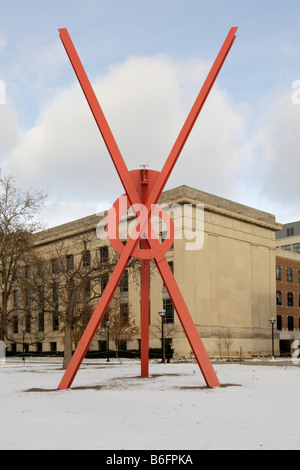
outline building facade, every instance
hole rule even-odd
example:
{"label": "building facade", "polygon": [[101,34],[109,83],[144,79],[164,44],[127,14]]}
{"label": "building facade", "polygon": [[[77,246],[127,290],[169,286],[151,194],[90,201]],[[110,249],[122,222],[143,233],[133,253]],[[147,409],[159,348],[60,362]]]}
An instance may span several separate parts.
{"label": "building facade", "polygon": [[[164,191],[159,202],[170,214],[175,223],[175,240],[166,255],[168,261],[207,351],[210,356],[226,356],[230,348],[230,355],[239,355],[241,351],[244,356],[272,354],[270,318],[276,316],[276,254],[275,233],[283,227],[275,221],[275,216],[186,186]],[[43,231],[35,236],[35,252],[43,254],[52,265],[52,273],[60,253],[68,269],[72,270],[79,262],[96,265],[102,270],[104,263],[116,255],[108,240],[98,236],[104,226],[106,213],[88,217]],[[161,348],[161,320],[158,313],[163,307],[166,311],[165,334],[172,341],[176,356],[190,356],[191,349],[163,282],[155,268],[151,270],[150,305],[150,348]],[[140,287],[137,267],[129,267],[125,274],[118,300],[118,309],[123,310],[123,316],[133,318],[136,329],[130,340],[121,341],[121,349],[140,350]],[[36,342],[27,340],[29,333],[26,327],[25,340],[27,351],[54,352],[64,350],[64,324],[61,316],[52,311],[36,317]],[[92,309],[105,286],[110,273],[104,271],[84,289],[88,298],[92,292],[98,294],[87,303]],[[7,349],[18,351],[22,348],[22,321],[24,326],[24,318],[16,316],[13,333],[16,342],[11,341]],[[91,346],[92,352],[107,348],[106,331],[104,327],[95,336]],[[58,285],[53,284],[52,296],[53,308],[60,312],[61,304],[66,297]],[[167,230],[159,219],[156,223],[161,242],[165,237]],[[73,350],[81,332],[72,331]],[[17,311],[20,295],[17,288],[14,301]],[[275,344],[275,352],[279,354],[279,342],[277,334]],[[115,346],[110,339],[109,348],[113,350]]]}
{"label": "building facade", "polygon": [[292,346],[295,340],[300,340],[300,221],[284,225],[281,231],[277,232],[276,237],[276,292],[277,314],[277,329],[280,339],[280,350],[282,354],[290,354],[292,351]]}

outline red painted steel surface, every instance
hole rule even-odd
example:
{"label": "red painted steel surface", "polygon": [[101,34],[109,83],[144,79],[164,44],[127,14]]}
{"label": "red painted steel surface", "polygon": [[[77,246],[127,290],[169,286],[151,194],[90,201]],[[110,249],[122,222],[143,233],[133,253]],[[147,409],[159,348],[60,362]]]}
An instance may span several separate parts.
{"label": "red painted steel surface", "polygon": [[[151,227],[150,217],[151,205],[156,204],[171,173],[185,143],[200,112],[234,41],[237,28],[231,28],[227,37],[190,112],[169,155],[161,172],[143,169],[129,172],[114,138],[66,28],[59,30],[60,36],[94,117],[131,204],[143,204],[143,208],[140,213],[138,219],[141,223],[137,223],[136,232],[140,235],[134,238],[132,234],[125,245],[114,246],[120,254],[120,258],[86,328],[58,387],[60,389],[65,389],[70,387],[85,356],[128,264],[131,256],[141,257],[141,376],[148,377],[149,364],[149,259],[154,259],[196,358],[208,387],[219,387],[220,384],[174,277],[165,256],[166,246],[161,245]],[[148,235],[146,239],[142,236],[148,223]],[[136,247],[141,240],[141,248]],[[174,239],[173,232],[170,239]],[[111,222],[117,224],[119,221]]]}

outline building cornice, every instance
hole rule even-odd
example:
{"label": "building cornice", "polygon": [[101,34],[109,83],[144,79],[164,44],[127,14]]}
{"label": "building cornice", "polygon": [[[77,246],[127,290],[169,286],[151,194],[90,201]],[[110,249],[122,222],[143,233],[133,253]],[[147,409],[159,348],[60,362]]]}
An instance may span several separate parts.
{"label": "building cornice", "polygon": [[[195,189],[185,185],[183,185],[163,192],[158,204],[203,204],[205,210],[223,215],[224,216],[236,219],[274,231],[282,230],[282,225],[277,223],[274,215],[241,204],[230,200]],[[108,212],[106,211],[99,214],[95,214],[73,221],[51,228],[35,234],[34,239],[35,246],[40,246],[68,238],[90,232],[96,229],[97,225]]]}

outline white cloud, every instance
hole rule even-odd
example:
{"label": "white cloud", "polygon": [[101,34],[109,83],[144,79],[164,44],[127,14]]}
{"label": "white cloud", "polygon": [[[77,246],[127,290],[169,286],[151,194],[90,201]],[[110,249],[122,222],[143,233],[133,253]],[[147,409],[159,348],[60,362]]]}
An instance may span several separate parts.
{"label": "white cloud", "polygon": [[19,134],[18,119],[17,114],[13,106],[7,101],[5,95],[5,99],[0,105],[0,156],[4,153],[9,151],[16,145]]}
{"label": "white cloud", "polygon": [[258,196],[263,197],[269,205],[272,203],[273,212],[277,213],[277,219],[281,222],[285,223],[289,221],[300,220],[299,193],[300,151],[300,104],[293,104],[292,99],[292,94],[294,90],[290,89],[280,95],[274,96],[264,103],[264,109],[267,111],[262,112],[260,118],[260,130],[256,137],[255,143],[257,151],[261,156],[259,163],[261,187]]}
{"label": "white cloud", "polygon": [[[39,93],[43,98],[52,90],[55,80],[60,72],[62,65],[68,60],[59,38],[57,38],[51,42],[48,42],[47,39],[42,40],[32,36],[18,43],[16,48],[14,64],[12,68],[13,81],[21,83],[24,90],[25,88],[29,94],[33,91],[36,97]],[[30,109],[27,113],[30,114]]]}
{"label": "white cloud", "polygon": [[2,33],[0,33],[0,52],[2,52],[6,47],[8,43],[7,36]]}
{"label": "white cloud", "polygon": [[[34,127],[24,134],[23,139],[10,155],[6,166],[23,184],[43,188],[60,211],[63,206],[66,219],[76,217],[73,211],[68,213],[67,204],[83,206],[95,213],[100,202],[108,207],[123,191],[117,175],[81,90],[77,82],[63,91],[51,102],[44,106]],[[151,169],[161,169],[169,153],[206,76],[209,67],[201,61],[174,62],[163,56],[130,58],[124,63],[111,67],[105,76],[95,82],[93,86],[128,168],[135,169],[141,164],[148,164]],[[241,188],[236,176],[242,171],[241,154],[244,150],[244,113],[231,104],[226,93],[215,84],[182,153],[170,179],[169,187],[184,184],[235,199]]]}

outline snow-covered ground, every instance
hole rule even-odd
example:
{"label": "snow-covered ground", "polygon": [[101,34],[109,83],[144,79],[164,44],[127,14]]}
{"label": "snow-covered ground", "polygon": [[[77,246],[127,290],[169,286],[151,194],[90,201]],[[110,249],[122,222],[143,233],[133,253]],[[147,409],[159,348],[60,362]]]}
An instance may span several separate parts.
{"label": "snow-covered ground", "polygon": [[[109,363],[98,361],[86,361],[81,367],[70,390],[55,391],[63,375],[59,361],[36,362],[8,361],[0,367],[0,449],[86,449],[127,450],[262,449],[300,449],[299,417],[300,369],[288,362],[284,365],[232,364],[214,364],[220,383],[229,385],[218,389],[207,389],[198,366],[192,363],[170,364],[150,363],[150,378],[140,378],[140,364],[136,361],[120,363],[116,361]],[[27,391],[30,389],[43,389],[43,391]]]}

